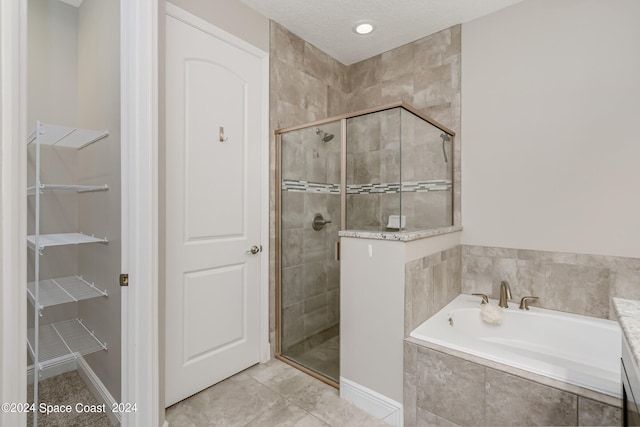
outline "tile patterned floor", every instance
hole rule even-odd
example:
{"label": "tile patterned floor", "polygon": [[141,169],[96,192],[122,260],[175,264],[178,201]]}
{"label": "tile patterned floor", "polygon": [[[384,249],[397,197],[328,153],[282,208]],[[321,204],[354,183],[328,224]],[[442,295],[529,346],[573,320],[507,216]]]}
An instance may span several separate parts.
{"label": "tile patterned floor", "polygon": [[338,382],[339,380],[339,336],[336,336],[304,353],[298,354],[293,352],[285,355],[290,359],[316,372],[318,372]]}
{"label": "tile patterned floor", "polygon": [[388,425],[366,413],[348,402],[339,398],[337,390],[273,358],[267,363],[254,366],[185,400],[166,409],[166,417],[170,427],[202,427],[206,426],[245,427],[317,427],[335,426],[346,427],[384,427]]}

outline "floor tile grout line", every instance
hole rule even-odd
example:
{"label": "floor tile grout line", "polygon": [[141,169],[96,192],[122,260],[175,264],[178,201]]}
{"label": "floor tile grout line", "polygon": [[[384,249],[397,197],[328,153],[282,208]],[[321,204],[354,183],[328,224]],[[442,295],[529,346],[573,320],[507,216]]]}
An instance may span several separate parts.
{"label": "floor tile grout line", "polygon": [[[247,373],[247,375],[254,379],[256,381],[273,391],[282,397],[287,402],[292,405],[296,407],[307,414],[312,416],[324,424],[328,426],[332,427],[332,425],[317,415],[301,407],[287,396],[283,394],[279,391],[271,387],[267,384],[259,380]],[[287,365],[283,362],[279,362],[286,366],[285,369],[288,370],[295,370],[295,368]],[[315,378],[311,377],[315,382],[324,384],[323,382]],[[308,386],[303,386],[299,391],[300,391]],[[345,401],[345,404],[350,404],[349,402]],[[300,371],[299,371],[303,375],[307,375]]]}
{"label": "floor tile grout line", "polygon": [[[257,421],[262,415],[267,415],[277,404],[292,409],[303,417],[297,420],[314,419],[318,425],[329,427],[339,427],[331,417],[326,417],[315,404],[310,412],[292,399],[301,394],[304,389],[315,385],[323,396],[328,394],[324,387],[330,387],[318,380],[307,375],[284,363],[274,359],[263,364],[257,364],[233,376],[241,375],[248,380],[251,379],[250,383],[254,386],[260,386],[265,387],[264,392],[271,396],[275,401],[258,411],[248,420],[239,420],[238,426],[246,427]],[[324,409],[340,411],[345,408],[349,408],[350,417],[357,415],[358,425],[367,425],[361,422],[374,419],[355,405],[347,401],[343,401],[338,405],[325,405]],[[283,381],[293,380],[294,392],[289,391],[285,394],[276,386],[284,384],[277,379],[284,376]],[[176,417],[182,415],[191,424],[199,427],[202,420],[196,421],[180,408],[176,408]],[[296,380],[301,380],[303,384],[299,389],[295,388]],[[352,412],[353,408],[363,413],[364,419],[358,414]],[[183,400],[185,406],[189,406],[188,400],[200,393]],[[225,380],[206,389],[215,388]],[[339,397],[332,388],[330,394]],[[313,392],[309,390],[309,396],[313,396]],[[211,420],[207,420],[208,425],[212,425]]]}
{"label": "floor tile grout line", "polygon": [[[275,393],[285,400],[285,402],[295,407],[307,415],[311,416],[323,424],[329,427],[333,427],[332,424],[327,423],[327,422],[313,413],[299,406],[296,402],[292,401],[289,397],[265,383],[254,377],[251,374],[247,373],[247,375],[262,385],[268,388]],[[243,426],[245,427],[255,420],[255,417],[254,420],[250,421]],[[322,382],[314,378],[313,380],[315,381]],[[302,386],[301,390],[305,388],[307,386]],[[291,367],[285,369],[296,369]]]}

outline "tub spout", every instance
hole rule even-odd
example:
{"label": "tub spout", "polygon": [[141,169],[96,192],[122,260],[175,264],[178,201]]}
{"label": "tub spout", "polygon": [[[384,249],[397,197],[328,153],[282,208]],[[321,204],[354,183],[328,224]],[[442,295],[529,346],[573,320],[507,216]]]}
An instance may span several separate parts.
{"label": "tub spout", "polygon": [[509,284],[505,281],[501,281],[500,287],[500,291],[499,306],[504,308],[508,308],[508,302],[512,297],[510,288]]}

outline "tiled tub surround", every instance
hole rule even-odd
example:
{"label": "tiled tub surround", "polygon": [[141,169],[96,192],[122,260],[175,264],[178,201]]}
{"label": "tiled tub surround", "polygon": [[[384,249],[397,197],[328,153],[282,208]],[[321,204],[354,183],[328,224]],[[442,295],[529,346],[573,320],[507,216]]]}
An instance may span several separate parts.
{"label": "tiled tub surround", "polygon": [[436,313],[461,293],[461,245],[456,247],[405,263],[405,315],[404,332],[406,337],[414,329]]}
{"label": "tiled tub surround", "polygon": [[[621,425],[621,403],[619,399],[452,349],[406,337],[404,345],[404,413],[406,426],[443,425]],[[461,249],[461,291],[466,294],[480,292],[497,299],[501,279],[510,282],[513,299],[511,309],[517,310],[517,303],[522,296],[535,295],[541,299],[531,304],[545,308],[613,320],[616,314],[610,304],[612,296],[640,300],[640,259],[608,256],[463,245]],[[420,322],[418,318],[406,322],[407,329]]]}
{"label": "tiled tub surround", "polygon": [[460,351],[486,359],[618,398],[621,398],[621,373],[619,360],[621,356],[621,333],[619,325],[614,321],[532,307],[528,310],[505,310],[497,309],[498,300],[489,300],[490,305],[503,313],[501,325],[488,324],[482,321],[480,299],[476,296],[461,294],[450,303],[411,332],[409,337]]}
{"label": "tiled tub surround", "polygon": [[467,294],[476,293],[483,293],[493,298],[498,299],[500,280],[506,280],[510,284],[513,298],[511,306],[516,308],[521,296],[532,295],[539,297],[538,301],[532,301],[531,305],[567,312],[602,318],[615,319],[615,314],[611,306],[611,297],[640,299],[640,259],[598,255],[594,255],[466,245],[462,247],[462,292]]}
{"label": "tiled tub surround", "polygon": [[404,344],[404,426],[456,425],[467,426],[543,426],[556,425],[579,426],[621,426],[620,400],[517,369],[463,353],[408,338]]}

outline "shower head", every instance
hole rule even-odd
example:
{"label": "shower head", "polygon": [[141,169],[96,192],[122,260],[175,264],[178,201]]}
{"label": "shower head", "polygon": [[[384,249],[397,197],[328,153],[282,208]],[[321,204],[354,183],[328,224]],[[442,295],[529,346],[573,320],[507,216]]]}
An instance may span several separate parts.
{"label": "shower head", "polygon": [[316,128],[316,134],[321,135],[322,135],[322,142],[326,143],[327,142],[331,141],[334,137],[334,135],[323,131],[319,128]]}

